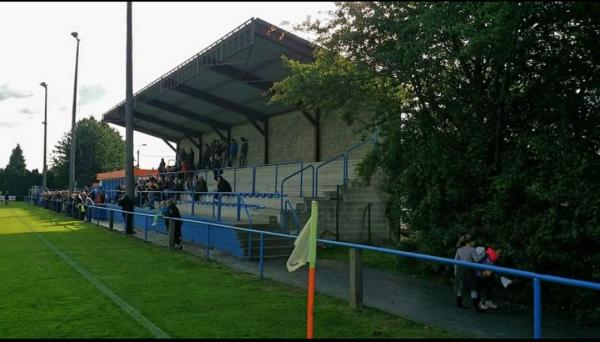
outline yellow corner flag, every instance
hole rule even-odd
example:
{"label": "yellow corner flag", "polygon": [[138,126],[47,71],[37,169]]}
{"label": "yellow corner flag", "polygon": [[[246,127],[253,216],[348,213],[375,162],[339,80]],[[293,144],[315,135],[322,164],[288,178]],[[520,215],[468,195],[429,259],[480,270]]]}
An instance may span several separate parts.
{"label": "yellow corner flag", "polygon": [[311,218],[309,218],[300,233],[297,237],[294,243],[294,249],[291,254],[286,264],[288,271],[291,272],[295,271],[308,263],[309,247],[310,228]]}
{"label": "yellow corner flag", "polygon": [[318,212],[318,202],[313,200],[311,210],[311,216],[294,242],[295,247],[286,265],[289,272],[293,272],[307,263],[309,263],[308,292],[307,315],[307,339],[313,339],[314,335],[314,296],[316,280],[316,256]]}

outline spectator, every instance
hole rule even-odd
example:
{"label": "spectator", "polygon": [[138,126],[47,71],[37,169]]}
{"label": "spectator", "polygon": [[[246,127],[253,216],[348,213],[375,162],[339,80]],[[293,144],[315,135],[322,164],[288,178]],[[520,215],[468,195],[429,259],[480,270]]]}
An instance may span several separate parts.
{"label": "spectator", "polygon": [[9,197],[9,193],[7,190],[4,197],[5,206],[8,206]]}
{"label": "spectator", "polygon": [[194,191],[196,192],[195,195],[195,201],[199,201],[201,194],[199,193],[204,193],[208,192],[207,184],[205,179],[200,175],[201,176],[196,176],[196,180],[195,187]]}
{"label": "spectator", "polygon": [[[181,218],[181,216],[178,208],[177,208],[175,199],[171,198],[167,201],[167,206],[162,209],[161,213],[165,218],[165,225],[168,232],[169,226],[170,220],[166,218]],[[182,221],[178,220],[174,220],[175,229],[174,233],[175,237],[174,238],[175,248],[182,250],[183,246],[183,242],[182,235],[181,231]]]}
{"label": "spectator", "polygon": [[229,147],[228,166],[228,167],[232,167],[233,163],[237,156],[238,149],[237,142],[236,143],[235,139],[231,139],[231,143]]}
{"label": "spectator", "polygon": [[[474,269],[467,267],[455,265],[455,278],[454,287],[456,295],[456,299],[457,307],[464,308],[462,301],[462,295],[467,292],[470,291],[472,301],[476,312],[483,312],[480,306],[480,298],[478,298],[478,291]],[[457,250],[454,259],[456,260],[472,262],[479,262],[483,259],[483,255],[477,255],[474,247],[475,243],[472,239],[470,235],[467,234],[460,237],[457,246]]]}
{"label": "spectator", "polygon": [[227,180],[225,180],[223,176],[218,176],[217,191],[220,192],[232,192],[232,188],[230,184]]}
{"label": "spectator", "polygon": [[[477,269],[476,272],[476,277],[480,291],[481,295],[481,299],[480,308],[484,310],[489,308],[496,309],[497,305],[492,302],[492,295],[495,279],[494,273],[490,270],[481,270]],[[489,248],[483,252],[483,247],[479,247],[475,250],[479,254],[484,253],[483,259],[480,263],[488,265],[494,265],[496,261],[500,258],[501,254],[501,249],[495,250],[493,248]]]}
{"label": "spectator", "polygon": [[158,172],[161,173],[165,173],[166,171],[166,164],[163,157],[162,159],[161,157],[161,160],[158,168]]}
{"label": "spectator", "polygon": [[125,224],[125,234],[134,234],[133,219],[133,214],[124,212],[134,212],[134,203],[132,199],[125,193],[123,193],[123,196],[119,199],[117,203],[121,208]]}
{"label": "spectator", "polygon": [[199,160],[198,170],[199,169],[203,169],[208,167],[209,153],[209,148],[208,144],[204,143],[203,145],[202,143],[201,154]]}
{"label": "spectator", "polygon": [[241,137],[241,145],[239,162],[239,166],[246,166],[247,161],[248,145],[247,141],[246,141],[245,137]]}

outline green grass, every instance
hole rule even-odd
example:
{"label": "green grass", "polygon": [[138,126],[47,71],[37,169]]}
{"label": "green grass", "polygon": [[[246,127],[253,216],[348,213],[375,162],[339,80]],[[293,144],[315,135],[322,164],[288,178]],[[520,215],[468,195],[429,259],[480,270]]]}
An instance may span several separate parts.
{"label": "green grass", "polygon": [[[205,262],[201,257],[181,252],[169,252],[165,248],[104,229],[26,204],[11,203],[9,208],[0,208],[0,273],[2,277],[0,289],[0,338],[153,337],[149,332],[46,246],[29,227],[42,236],[152,322],[172,337],[233,338],[305,338],[306,294],[304,290],[232,270],[213,262]],[[420,324],[372,309],[351,310],[345,301],[317,294],[315,301],[315,337],[320,338],[430,338],[461,337],[456,334]]]}

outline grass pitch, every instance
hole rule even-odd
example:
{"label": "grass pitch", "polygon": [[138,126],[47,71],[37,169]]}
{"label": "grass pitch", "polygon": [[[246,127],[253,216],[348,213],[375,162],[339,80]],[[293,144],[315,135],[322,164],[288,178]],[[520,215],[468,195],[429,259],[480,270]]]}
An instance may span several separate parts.
{"label": "grass pitch", "polygon": [[[8,207],[0,206],[0,338],[148,338],[159,337],[186,338],[305,338],[306,294],[303,290],[232,270],[187,253],[171,252],[161,247],[23,203],[11,203]],[[352,311],[346,302],[318,294],[315,300],[315,338],[440,338],[461,336],[370,309]]]}

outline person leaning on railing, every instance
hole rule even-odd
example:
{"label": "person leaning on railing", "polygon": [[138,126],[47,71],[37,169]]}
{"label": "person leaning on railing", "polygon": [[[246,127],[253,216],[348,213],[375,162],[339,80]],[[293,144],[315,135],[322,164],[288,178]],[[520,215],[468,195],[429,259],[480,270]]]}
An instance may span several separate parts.
{"label": "person leaning on railing", "polygon": [[[181,216],[178,208],[176,205],[176,200],[173,198],[169,198],[166,202],[166,206],[162,207],[161,213],[165,218],[165,226],[168,232],[170,220],[167,218],[181,218]],[[174,227],[175,229],[174,234],[174,238],[175,248],[182,249],[183,247],[183,242],[182,235],[181,231],[182,221],[178,220],[174,220]]]}

